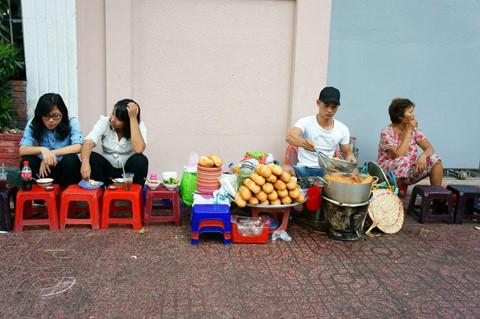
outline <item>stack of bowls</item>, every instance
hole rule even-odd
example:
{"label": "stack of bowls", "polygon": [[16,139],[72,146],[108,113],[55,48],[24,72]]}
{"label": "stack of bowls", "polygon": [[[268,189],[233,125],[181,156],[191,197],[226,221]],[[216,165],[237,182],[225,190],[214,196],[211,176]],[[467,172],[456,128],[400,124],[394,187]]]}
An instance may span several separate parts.
{"label": "stack of bowls", "polygon": [[220,188],[220,179],[222,172],[222,167],[205,167],[198,165],[197,168],[197,187],[196,192],[202,194],[213,194],[214,191]]}

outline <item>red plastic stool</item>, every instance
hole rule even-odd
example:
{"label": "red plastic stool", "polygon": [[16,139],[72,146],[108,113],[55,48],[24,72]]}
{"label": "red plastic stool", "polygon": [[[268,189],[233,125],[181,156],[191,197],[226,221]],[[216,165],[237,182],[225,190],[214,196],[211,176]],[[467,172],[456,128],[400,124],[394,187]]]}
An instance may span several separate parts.
{"label": "red plastic stool", "polygon": [[[149,226],[151,222],[174,222],[176,226],[180,226],[181,221],[180,210],[180,199],[179,192],[178,188],[173,190],[168,189],[162,185],[156,190],[147,189],[146,196],[146,200],[144,212],[144,222],[145,226]],[[152,215],[153,209],[158,209],[163,210],[168,209],[171,207],[174,214],[165,216],[158,216]],[[172,201],[172,206],[154,205],[154,200],[161,200],[164,199],[168,199]]]}
{"label": "red plastic stool", "polygon": [[[54,189],[49,191],[37,185],[32,185],[32,189],[29,191],[20,190],[17,194],[16,202],[15,221],[14,231],[22,231],[24,226],[37,225],[49,225],[50,231],[58,230],[58,220],[57,201],[61,190],[60,185],[54,184]],[[28,217],[32,216],[32,212],[46,212],[48,213],[48,218],[36,219],[25,219],[24,214]],[[33,200],[44,200],[46,208],[34,210],[32,203]]]}
{"label": "red plastic stool", "polygon": [[[120,188],[113,190],[108,189],[104,192],[103,199],[102,217],[101,226],[102,229],[107,229],[110,224],[131,224],[134,230],[141,229],[142,225],[141,221],[142,207],[141,203],[142,199],[142,187],[137,184],[132,184],[131,189],[127,190]],[[115,201],[119,200],[131,202],[131,207],[132,217],[124,218],[110,217],[111,212],[120,210],[122,209],[115,205]]]}
{"label": "red plastic stool", "polygon": [[[100,188],[93,190],[84,189],[78,185],[70,185],[67,189],[62,192],[60,210],[60,229],[64,230],[66,224],[82,224],[91,225],[92,229],[95,230],[99,229],[100,209],[101,198],[103,194],[102,188]],[[84,202],[88,203],[87,210],[90,214],[89,218],[68,218],[69,205],[77,203],[75,202]]]}
{"label": "red plastic stool", "polygon": [[226,244],[230,244],[231,242],[232,237],[231,233],[226,231],[225,228],[226,228],[223,221],[221,220],[204,220],[199,223],[197,232],[192,232],[192,244],[198,244],[199,235],[203,233],[210,233],[214,232],[222,234],[224,237],[224,243]]}

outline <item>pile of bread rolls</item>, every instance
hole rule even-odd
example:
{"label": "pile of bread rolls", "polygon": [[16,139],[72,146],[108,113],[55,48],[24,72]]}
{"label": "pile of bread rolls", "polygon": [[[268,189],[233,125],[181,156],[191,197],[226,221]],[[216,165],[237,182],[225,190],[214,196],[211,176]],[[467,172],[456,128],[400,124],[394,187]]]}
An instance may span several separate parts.
{"label": "pile of bread rolls", "polygon": [[297,183],[296,177],[293,177],[279,166],[272,163],[267,165],[259,164],[250,176],[243,181],[243,184],[239,188],[235,198],[235,203],[240,207],[245,207],[248,202],[251,205],[285,205],[304,201],[304,195]]}
{"label": "pile of bread rolls", "polygon": [[223,161],[218,156],[214,155],[211,155],[207,156],[200,156],[198,164],[200,165],[200,166],[213,168],[214,167],[220,167],[223,165]]}

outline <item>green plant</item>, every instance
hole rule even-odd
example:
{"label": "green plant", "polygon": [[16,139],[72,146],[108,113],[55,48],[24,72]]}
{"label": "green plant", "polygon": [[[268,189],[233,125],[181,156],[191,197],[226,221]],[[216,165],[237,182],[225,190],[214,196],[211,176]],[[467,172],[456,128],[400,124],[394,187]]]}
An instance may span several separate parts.
{"label": "green plant", "polygon": [[21,52],[11,44],[0,39],[0,129],[5,127],[11,122],[11,105],[14,103],[10,96],[10,91],[8,87],[8,82],[18,71],[22,69],[24,64],[22,60]]}
{"label": "green plant", "polygon": [[9,26],[7,22],[9,17],[10,10],[9,1],[7,0],[0,0],[0,40],[9,41],[10,41],[11,37],[11,34]]}

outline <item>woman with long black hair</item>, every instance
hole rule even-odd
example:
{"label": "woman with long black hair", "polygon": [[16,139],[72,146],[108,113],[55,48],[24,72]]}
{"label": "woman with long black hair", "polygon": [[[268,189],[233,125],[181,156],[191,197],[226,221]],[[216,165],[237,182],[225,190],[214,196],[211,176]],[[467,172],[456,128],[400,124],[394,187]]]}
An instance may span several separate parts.
{"label": "woman with long black hair", "polygon": [[54,183],[57,183],[64,187],[79,182],[81,178],[79,172],[81,163],[77,154],[80,152],[83,137],[78,119],[73,117],[69,117],[67,108],[61,96],[55,93],[48,93],[41,96],[37,103],[33,119],[28,122],[21,140],[19,152],[22,157],[21,169],[25,160],[29,162],[34,177],[50,177],[54,179]]}
{"label": "woman with long black hair", "polygon": [[[143,185],[148,172],[148,159],[143,153],[146,147],[147,139],[147,130],[144,124],[140,119],[140,107],[136,102],[130,99],[124,99],[119,101],[115,104],[110,117],[103,116],[99,119],[90,133],[86,136],[81,151],[81,175],[84,180],[92,179],[101,181],[107,185],[111,183],[111,179],[121,177],[124,169],[127,172],[134,173],[133,183]],[[102,144],[103,155],[92,151],[92,150],[98,143]]]}

